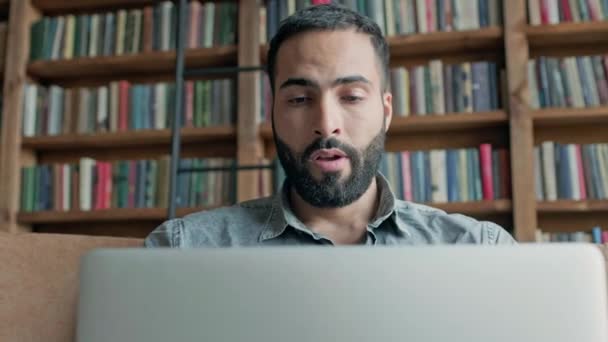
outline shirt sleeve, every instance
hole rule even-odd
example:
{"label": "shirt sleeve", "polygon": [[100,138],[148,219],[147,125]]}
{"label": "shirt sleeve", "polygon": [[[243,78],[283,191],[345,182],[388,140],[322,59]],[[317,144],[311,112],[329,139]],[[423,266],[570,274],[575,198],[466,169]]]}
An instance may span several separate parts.
{"label": "shirt sleeve", "polygon": [[510,245],[517,244],[516,240],[503,228],[495,223],[489,222],[483,222],[486,230],[486,234],[485,234],[488,238],[488,243],[498,245]]}
{"label": "shirt sleeve", "polygon": [[175,219],[166,221],[155,229],[146,237],[144,241],[144,245],[146,248],[165,247],[180,247],[179,233],[183,224],[181,219]]}

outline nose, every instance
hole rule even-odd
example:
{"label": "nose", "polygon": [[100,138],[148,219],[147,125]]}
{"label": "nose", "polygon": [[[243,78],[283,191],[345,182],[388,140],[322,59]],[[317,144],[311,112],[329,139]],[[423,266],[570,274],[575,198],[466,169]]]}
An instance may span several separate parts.
{"label": "nose", "polygon": [[342,128],[343,123],[339,104],[334,100],[330,98],[326,98],[318,103],[317,113],[313,119],[313,129],[315,136],[322,138],[328,138],[332,136],[336,136],[342,134],[343,126]]}

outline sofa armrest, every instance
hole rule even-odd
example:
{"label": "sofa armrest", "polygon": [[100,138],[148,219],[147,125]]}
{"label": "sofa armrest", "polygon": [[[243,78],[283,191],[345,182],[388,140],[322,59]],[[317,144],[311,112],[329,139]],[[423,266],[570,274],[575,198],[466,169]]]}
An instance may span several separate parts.
{"label": "sofa armrest", "polygon": [[33,233],[23,234],[0,233],[0,304],[0,341],[35,341],[66,342],[74,340],[79,280],[80,257],[91,249],[105,247],[134,247],[143,246],[143,240],[135,239]]}

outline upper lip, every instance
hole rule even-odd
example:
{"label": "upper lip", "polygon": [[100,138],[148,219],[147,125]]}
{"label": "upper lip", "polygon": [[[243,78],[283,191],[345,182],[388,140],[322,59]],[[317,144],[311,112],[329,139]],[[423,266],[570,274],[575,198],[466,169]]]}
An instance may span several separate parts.
{"label": "upper lip", "polygon": [[344,157],[348,156],[342,151],[336,148],[331,148],[333,149],[322,149],[318,150],[313,153],[312,154],[310,158],[312,160],[316,160],[320,158]]}

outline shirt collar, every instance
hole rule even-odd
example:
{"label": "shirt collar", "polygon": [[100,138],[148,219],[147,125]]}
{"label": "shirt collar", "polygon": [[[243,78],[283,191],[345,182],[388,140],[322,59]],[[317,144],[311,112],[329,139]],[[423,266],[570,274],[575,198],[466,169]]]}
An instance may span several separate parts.
{"label": "shirt collar", "polygon": [[[281,235],[285,231],[288,226],[315,235],[300,221],[292,210],[289,199],[289,183],[285,181],[280,190],[274,197],[271,212],[264,228],[260,236],[261,241],[275,238]],[[380,201],[376,215],[368,225],[373,229],[378,228],[385,220],[390,219],[394,222],[398,229],[407,234],[408,233],[403,222],[400,221],[396,212],[396,206],[397,200],[387,180],[379,171],[376,176]]]}

